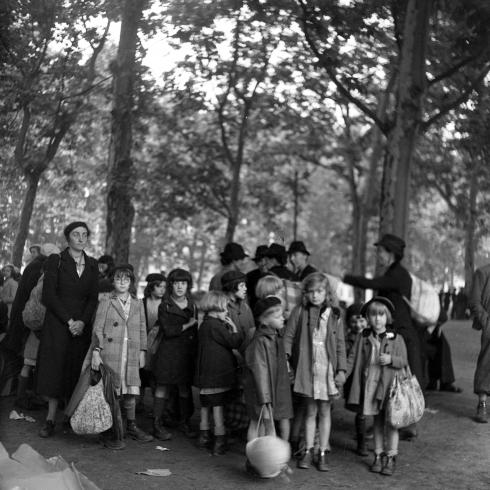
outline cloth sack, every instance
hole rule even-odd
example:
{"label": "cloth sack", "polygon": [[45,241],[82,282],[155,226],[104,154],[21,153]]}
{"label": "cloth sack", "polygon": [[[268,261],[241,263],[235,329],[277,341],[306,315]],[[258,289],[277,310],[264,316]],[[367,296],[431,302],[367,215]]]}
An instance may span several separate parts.
{"label": "cloth sack", "polygon": [[[262,407],[257,426],[257,431],[254,438],[246,444],[246,453],[248,460],[260,477],[265,478],[273,478],[279,475],[283,471],[287,469],[291,454],[290,444],[276,436],[272,409],[269,403],[266,408]],[[258,436],[261,425],[264,427],[266,436]],[[266,409],[270,415],[267,424],[263,417]]]}
{"label": "cloth sack", "polygon": [[425,407],[425,402],[423,393],[417,380],[408,367],[403,373],[397,372],[390,388],[386,408],[386,420],[388,424],[397,429],[404,428],[417,422],[422,418]]}
{"label": "cloth sack", "polygon": [[412,283],[411,292],[411,300],[408,300],[408,298],[404,297],[405,302],[409,305],[412,318],[418,323],[423,326],[427,326],[436,325],[440,314],[440,309],[441,309],[438,291],[429,283],[411,274]]}
{"label": "cloth sack", "polygon": [[89,386],[70,419],[70,423],[73,430],[76,434],[99,434],[111,428],[113,423],[111,408],[106,400],[104,393],[104,384],[101,376],[99,380],[95,385]]}
{"label": "cloth sack", "polygon": [[42,302],[42,292],[44,275],[41,275],[37,283],[32,290],[22,313],[23,324],[32,331],[41,331],[44,321],[46,309]]}

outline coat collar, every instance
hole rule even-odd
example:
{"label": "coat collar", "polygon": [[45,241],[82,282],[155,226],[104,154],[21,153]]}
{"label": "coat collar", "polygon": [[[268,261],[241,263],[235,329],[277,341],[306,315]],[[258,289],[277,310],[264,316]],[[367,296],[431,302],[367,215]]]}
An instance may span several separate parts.
{"label": "coat collar", "polygon": [[194,304],[190,298],[188,298],[188,304],[185,309],[181,309],[170,296],[162,298],[162,302],[164,305],[165,309],[173,314],[188,318],[190,313],[191,315],[194,310]]}
{"label": "coat collar", "polygon": [[84,259],[84,269],[79,277],[77,272],[76,265],[75,261],[69,252],[69,247],[66,247],[60,254],[60,260],[64,260],[68,265],[70,270],[77,278],[81,279],[88,271],[92,267],[92,263],[89,259],[88,255],[83,250],[82,252]]}
{"label": "coat collar", "polygon": [[372,335],[376,338],[377,337],[381,340],[385,339],[386,338],[388,340],[392,340],[396,338],[397,334],[393,330],[389,328],[384,332],[378,336],[377,336],[371,328],[366,328],[362,331],[362,335],[365,339],[371,335]]}

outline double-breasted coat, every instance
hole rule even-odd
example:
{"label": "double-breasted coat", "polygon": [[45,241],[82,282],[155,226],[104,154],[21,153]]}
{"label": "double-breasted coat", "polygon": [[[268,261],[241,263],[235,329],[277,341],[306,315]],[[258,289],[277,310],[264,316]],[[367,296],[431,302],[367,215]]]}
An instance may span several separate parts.
{"label": "double-breasted coat", "polygon": [[92,352],[95,347],[101,347],[100,355],[103,363],[111,368],[114,372],[114,384],[117,391],[121,386],[121,374],[125,331],[127,327],[127,360],[125,378],[126,386],[140,386],[139,364],[140,352],[147,350],[147,338],[145,317],[143,303],[136,298],[130,297],[130,304],[129,315],[127,319],[116,294],[111,294],[109,298],[103,299],[98,306],[93,326],[92,342],[84,364],[88,364],[91,359]]}
{"label": "double-breasted coat", "polygon": [[[373,345],[369,339],[369,335],[373,335],[371,328],[368,328],[359,334],[349,355],[347,362],[347,377],[349,381],[350,388],[346,402],[347,407],[361,413],[363,407],[365,383],[368,373]],[[381,335],[380,349],[380,353],[391,354],[391,365],[381,366],[381,375],[375,391],[375,398],[379,404],[379,408],[383,409],[392,383],[397,370],[399,370],[408,365],[407,353],[403,337],[392,331],[388,331]]]}
{"label": "double-breasted coat", "polygon": [[[284,336],[284,340],[285,352],[290,358],[292,366],[295,371],[294,391],[302,395],[310,397],[313,396],[313,378],[312,374],[313,356],[313,337],[312,326],[308,326],[306,319],[307,307],[300,305],[294,308],[288,320]],[[344,322],[340,311],[336,308],[332,308],[331,313],[328,318],[327,325],[327,335],[325,343],[327,352],[327,357],[336,373],[340,371],[346,371],[346,355],[344,337]]]}
{"label": "double-breasted coat", "polygon": [[197,318],[197,308],[190,298],[188,302],[188,306],[182,310],[169,296],[165,296],[160,304],[158,318],[162,339],[152,362],[152,371],[158,385],[192,385],[195,369],[197,346],[197,325],[183,330],[183,325],[187,323],[193,318]]}
{"label": "double-breasted coat", "polygon": [[249,414],[253,418],[259,418],[261,406],[268,403],[272,405],[274,419],[279,420],[292,418],[293,414],[290,383],[286,356],[282,340],[277,330],[267,326],[259,325],[250,343],[247,347],[245,353],[246,371],[245,369],[244,384],[245,398]]}
{"label": "double-breasted coat", "polygon": [[472,283],[472,288],[469,305],[473,316],[473,328],[477,330],[481,330],[481,346],[474,378],[474,394],[490,394],[490,264],[477,270],[474,275]]}
{"label": "double-breasted coat", "polygon": [[240,331],[235,333],[230,332],[225,322],[217,318],[205,316],[199,328],[198,335],[198,349],[195,380],[194,385],[200,388],[215,388],[234,387],[237,380],[237,362],[232,349],[237,349],[243,342],[244,334]]}
{"label": "double-breasted coat", "polygon": [[[91,325],[97,304],[98,296],[98,265],[95,259],[84,254],[85,266],[81,276],[78,275],[75,261],[66,249],[59,254],[53,254],[49,256],[44,277],[42,300],[47,309],[41,335],[37,365],[37,390],[39,394],[54,398],[70,398],[74,388],[78,381],[82,365],[91,341],[92,329]],[[74,336],[70,333],[68,323],[70,319],[83,321],[85,326],[81,336]]]}

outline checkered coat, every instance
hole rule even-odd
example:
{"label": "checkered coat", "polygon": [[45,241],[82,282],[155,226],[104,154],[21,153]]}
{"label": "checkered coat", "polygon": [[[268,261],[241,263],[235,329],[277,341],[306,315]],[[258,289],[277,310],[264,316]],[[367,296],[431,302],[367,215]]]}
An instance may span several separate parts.
{"label": "checkered coat", "polygon": [[85,366],[91,359],[93,348],[102,347],[101,356],[102,362],[113,370],[116,375],[114,380],[116,389],[120,388],[121,382],[120,378],[124,335],[126,325],[128,332],[128,344],[126,378],[126,386],[140,386],[139,365],[139,359],[140,351],[147,351],[147,337],[145,315],[142,301],[131,297],[131,303],[128,320],[126,320],[122,307],[115,294],[111,294],[108,298],[102,299],[98,306],[93,327],[92,343],[86,358]]}

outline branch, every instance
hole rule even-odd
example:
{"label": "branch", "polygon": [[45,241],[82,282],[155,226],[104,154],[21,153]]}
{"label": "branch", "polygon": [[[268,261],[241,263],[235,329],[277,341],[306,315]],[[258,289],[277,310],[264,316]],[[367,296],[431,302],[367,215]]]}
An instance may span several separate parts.
{"label": "branch", "polygon": [[485,51],[483,48],[480,52],[475,55],[469,56],[461,60],[453,66],[440,74],[436,76],[431,80],[428,81],[428,85],[431,86],[451,76],[455,73],[461,68],[467,65],[481,56]]}
{"label": "branch", "polygon": [[427,120],[422,122],[421,126],[421,130],[425,131],[435,122],[463,103],[468,99],[472,92],[478,84],[482,82],[490,70],[490,63],[488,63],[482,70],[478,76],[471,82],[461,94],[460,96],[455,99],[451,102],[441,107],[441,109]]}

